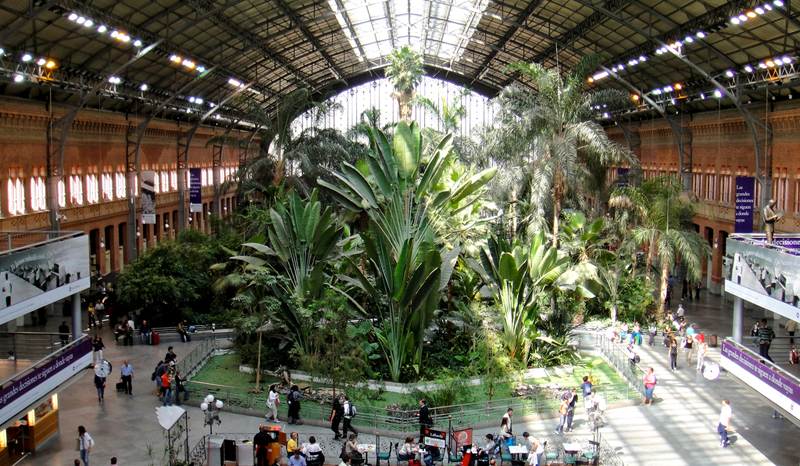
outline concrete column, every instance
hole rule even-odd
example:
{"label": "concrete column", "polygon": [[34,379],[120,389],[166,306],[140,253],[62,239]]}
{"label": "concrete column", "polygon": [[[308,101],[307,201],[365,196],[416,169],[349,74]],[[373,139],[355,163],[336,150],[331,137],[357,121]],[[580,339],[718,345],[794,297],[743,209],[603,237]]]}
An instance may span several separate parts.
{"label": "concrete column", "polygon": [[81,310],[81,297],[80,293],[76,293],[72,295],[72,341],[77,340],[82,335]]}
{"label": "concrete column", "polygon": [[742,344],[742,336],[743,314],[743,309],[744,307],[742,298],[736,297],[734,299],[733,316],[733,320],[732,337],[735,342]]}
{"label": "concrete column", "polygon": [[119,225],[114,224],[108,230],[110,234],[107,240],[107,247],[110,252],[110,268],[112,269],[107,272],[117,271],[116,272],[121,270],[119,262],[119,238],[118,233],[119,229]]}

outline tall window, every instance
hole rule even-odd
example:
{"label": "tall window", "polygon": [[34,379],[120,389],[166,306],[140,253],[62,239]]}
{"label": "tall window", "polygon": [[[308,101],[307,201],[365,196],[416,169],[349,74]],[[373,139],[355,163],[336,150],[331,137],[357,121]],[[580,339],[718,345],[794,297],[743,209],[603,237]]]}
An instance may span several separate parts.
{"label": "tall window", "polygon": [[161,171],[160,174],[162,190],[162,192],[166,192],[170,191],[170,186],[169,173],[166,171]]}
{"label": "tall window", "polygon": [[70,177],[70,200],[71,204],[76,205],[82,205],[84,201],[83,184],[81,176],[75,175]]}
{"label": "tall window", "polygon": [[96,174],[88,174],[86,177],[86,194],[87,202],[93,204],[99,202],[100,196],[99,184],[98,179]]}
{"label": "tall window", "polygon": [[788,168],[780,168],[774,170],[773,187],[773,197],[779,210],[786,210],[788,205]]}
{"label": "tall window", "polygon": [[114,199],[113,179],[111,173],[103,173],[101,176],[101,182],[103,197],[106,200],[110,201]]}
{"label": "tall window", "polygon": [[157,171],[154,177],[154,193],[156,193],[156,194],[161,192],[160,187],[160,177]]}
{"label": "tall window", "polygon": [[42,211],[47,209],[46,200],[45,184],[42,177],[32,177],[30,180],[31,206],[34,211]]}
{"label": "tall window", "polygon": [[115,175],[116,199],[123,199],[127,198],[126,189],[126,178],[124,173],[117,172]]}
{"label": "tall window", "polygon": [[24,186],[22,180],[18,178],[13,179],[9,179],[7,184],[8,194],[8,209],[11,214],[25,214],[25,199]]}
{"label": "tall window", "polygon": [[709,201],[716,201],[716,181],[717,183],[716,173],[713,171],[707,171],[706,175],[705,188],[705,199]]}
{"label": "tall window", "polygon": [[720,176],[720,202],[724,204],[731,204],[731,200],[733,185],[733,178],[730,173],[725,173]]}
{"label": "tall window", "polygon": [[201,186],[207,186],[208,184],[209,178],[208,180],[207,172],[205,169],[201,169]]}
{"label": "tall window", "polygon": [[172,170],[170,173],[170,182],[171,190],[175,191],[178,187],[177,186],[177,170]]}
{"label": "tall window", "polygon": [[66,207],[66,185],[62,178],[62,180],[59,180],[57,188],[57,195],[58,203],[59,207]]}
{"label": "tall window", "polygon": [[692,177],[692,190],[698,197],[702,197],[703,193],[703,176],[698,166],[693,170]]}

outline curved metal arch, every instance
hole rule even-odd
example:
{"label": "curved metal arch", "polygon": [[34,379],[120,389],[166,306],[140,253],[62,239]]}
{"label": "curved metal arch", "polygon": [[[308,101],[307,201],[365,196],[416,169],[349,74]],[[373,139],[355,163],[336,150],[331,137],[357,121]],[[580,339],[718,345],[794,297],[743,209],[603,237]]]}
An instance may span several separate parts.
{"label": "curved metal arch", "polygon": [[[661,47],[665,47],[678,58],[703,77],[734,104],[744,119],[752,137],[755,150],[756,174],[762,187],[761,194],[761,205],[765,205],[771,196],[772,168],[772,151],[771,144],[773,133],[771,125],[755,116],[740,103],[738,98],[726,87],[721,84],[712,76],[685,56],[680,54],[677,50],[669,48],[667,44],[630,22],[626,22],[625,25],[649,40],[654,42]],[[619,20],[613,13],[600,6],[594,5],[586,0],[576,0],[576,1],[608,16]],[[682,169],[682,175],[687,175]]]}

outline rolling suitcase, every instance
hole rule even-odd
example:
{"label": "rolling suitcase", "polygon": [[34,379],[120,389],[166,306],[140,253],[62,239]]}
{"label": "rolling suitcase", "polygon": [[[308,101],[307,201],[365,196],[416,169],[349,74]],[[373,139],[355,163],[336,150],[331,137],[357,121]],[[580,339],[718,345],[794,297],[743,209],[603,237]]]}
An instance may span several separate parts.
{"label": "rolling suitcase", "polygon": [[152,332],[151,335],[151,344],[156,345],[160,344],[159,343],[159,334],[156,332]]}
{"label": "rolling suitcase", "polygon": [[120,381],[116,383],[116,391],[124,391],[125,389],[125,384],[121,379]]}

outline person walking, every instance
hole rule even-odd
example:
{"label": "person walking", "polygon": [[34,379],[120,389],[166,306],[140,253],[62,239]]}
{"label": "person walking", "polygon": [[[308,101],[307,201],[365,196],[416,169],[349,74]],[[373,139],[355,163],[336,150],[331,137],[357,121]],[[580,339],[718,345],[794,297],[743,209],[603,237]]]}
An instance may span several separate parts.
{"label": "person walking", "polygon": [[415,414],[419,419],[419,430],[420,428],[419,442],[423,444],[423,439],[425,435],[425,430],[430,428],[433,424],[430,417],[429,413],[429,409],[426,404],[426,399],[420,399],[419,402],[420,407],[419,412]]}
{"label": "person walking", "polygon": [[104,391],[106,383],[106,377],[101,377],[95,374],[94,379],[94,383],[96,387],[98,398],[98,402],[104,402]]}
{"label": "person walking", "polygon": [[673,338],[670,341],[669,353],[670,361],[670,367],[672,371],[676,371],[677,367],[678,349],[677,340]]}
{"label": "person walking", "polygon": [[650,324],[648,331],[649,338],[648,343],[649,346],[654,346],[655,338],[657,334],[658,330],[658,328],[655,322],[654,322]]}
{"label": "person walking", "polygon": [[105,315],[105,306],[102,300],[98,299],[96,304],[95,307],[95,313],[97,320],[98,325],[99,323],[99,329],[102,329],[103,325],[102,323]]}
{"label": "person walking", "polygon": [[794,336],[796,332],[798,327],[798,323],[795,321],[790,319],[787,323],[785,327],[786,331],[789,333],[790,339],[790,345],[794,345]]}
{"label": "person walking", "polygon": [[132,389],[133,369],[128,360],[124,360],[123,364],[120,370],[125,393],[131,395],[132,395]]}
{"label": "person walking", "polygon": [[62,321],[62,322],[58,329],[60,341],[61,341],[61,346],[64,347],[68,344],[69,338],[69,328],[67,325],[66,321]]}
{"label": "person walking", "polygon": [[87,309],[89,326],[90,329],[97,326],[96,316],[95,311],[94,302],[90,302]]}
{"label": "person walking", "polygon": [[562,435],[567,420],[569,405],[568,398],[567,394],[564,394],[561,399],[561,401],[558,409],[559,415],[559,423],[555,430],[556,434]]}
{"label": "person walking", "polygon": [[290,392],[287,397],[289,406],[288,415],[289,424],[295,424],[300,425],[304,424],[300,420],[300,400],[302,396],[297,385],[296,384],[291,386]]}
{"label": "person walking", "polygon": [[344,410],[343,406],[338,397],[334,397],[330,419],[331,425],[331,429],[335,435],[334,440],[339,440],[342,436],[339,430],[339,426],[344,414]]}
{"label": "person walking", "polygon": [[727,431],[730,426],[732,417],[732,409],[729,400],[726,398],[722,400],[722,406],[719,418],[719,422],[717,430],[721,438],[720,448],[725,448],[729,443],[728,435]]}
{"label": "person walking", "polygon": [[577,402],[578,398],[577,389],[573,388],[571,392],[568,393],[569,405],[568,404],[567,428],[570,433],[573,429],[573,420]]}
{"label": "person walking", "polygon": [[642,401],[641,405],[648,404],[648,406],[652,405],[654,388],[657,383],[657,378],[654,372],[654,368],[650,367],[648,373],[646,374],[644,379],[646,391],[644,400]]}
{"label": "person walking", "polygon": [[190,392],[185,384],[186,380],[182,377],[182,373],[180,370],[176,370],[174,381],[174,397],[176,405],[181,405],[180,398],[181,393],[185,394],[184,395],[183,400],[184,404],[188,399]]}
{"label": "person walking", "polygon": [[351,423],[352,419],[356,414],[356,410],[350,400],[348,396],[343,396],[343,419],[342,438],[346,438],[348,430],[357,435],[357,431],[352,427]]}
{"label": "person walking", "polygon": [[279,403],[279,395],[275,384],[270,386],[267,403],[267,407],[271,414],[271,418],[269,413],[264,417],[273,422],[278,422],[277,411],[277,407]]}
{"label": "person walking", "polygon": [[173,380],[171,373],[168,371],[163,374],[161,378],[162,384],[163,402],[162,406],[172,406],[173,404],[172,400],[173,396],[172,384]]}
{"label": "person walking", "polygon": [[105,346],[103,341],[99,334],[95,334],[93,341],[92,339],[93,355],[93,361],[95,362],[99,361],[103,359],[103,350]]}
{"label": "person walking", "polygon": [[707,352],[707,345],[704,340],[699,340],[698,338],[697,343],[697,370],[702,372],[705,357]]}
{"label": "person walking", "polygon": [[78,439],[78,447],[80,454],[80,458],[83,462],[85,466],[89,466],[89,455],[94,444],[93,438],[89,435],[84,426],[79,426],[78,429],[79,434]]}
{"label": "person walking", "polygon": [[687,335],[685,345],[684,343],[684,348],[686,355],[687,367],[691,367],[691,361],[693,353],[694,340],[692,335]]}
{"label": "person walking", "polygon": [[775,334],[771,327],[767,325],[767,319],[761,319],[761,324],[758,333],[760,355],[771,362],[774,362],[769,355],[769,349],[772,341],[775,337]]}
{"label": "person walking", "polygon": [[750,336],[754,337],[752,343],[753,347],[757,346],[758,342],[758,334],[760,327],[760,321],[756,320],[750,331]]}

